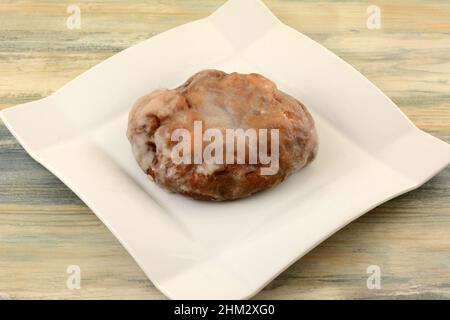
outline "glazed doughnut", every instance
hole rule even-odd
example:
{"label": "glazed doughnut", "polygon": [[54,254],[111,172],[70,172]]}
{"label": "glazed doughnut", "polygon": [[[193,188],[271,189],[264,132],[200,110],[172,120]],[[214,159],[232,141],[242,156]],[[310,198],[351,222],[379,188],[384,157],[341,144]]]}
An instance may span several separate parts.
{"label": "glazed doughnut", "polygon": [[[318,139],[313,118],[304,105],[291,96],[279,90],[272,81],[259,74],[226,73],[218,70],[204,70],[190,77],[183,85],[174,89],[159,89],[138,99],[129,114],[127,137],[131,144],[133,154],[140,167],[154,182],[168,190],[197,199],[220,201],[242,198],[277,185],[292,173],[304,167],[316,157],[318,146]],[[224,138],[232,130],[249,133],[255,132],[252,145],[251,135],[245,136],[243,149],[238,149],[237,140],[227,140],[218,136],[220,132]],[[217,163],[194,157],[201,155],[212,141],[217,148],[209,154],[215,159],[222,158],[222,162]],[[262,160],[260,143],[263,138],[267,138],[266,154],[273,157],[273,164]],[[216,134],[213,139],[197,138],[196,132],[202,134],[212,132]],[[188,147],[184,152],[174,152],[182,139]],[[181,129],[190,135],[181,139],[174,139],[174,135]],[[200,143],[195,150],[194,140]],[[252,158],[251,153],[256,151],[256,156]],[[180,163],[180,157],[186,161]],[[239,151],[246,151],[243,156]],[[276,168],[269,170],[270,165]],[[278,131],[278,136],[272,135]]]}

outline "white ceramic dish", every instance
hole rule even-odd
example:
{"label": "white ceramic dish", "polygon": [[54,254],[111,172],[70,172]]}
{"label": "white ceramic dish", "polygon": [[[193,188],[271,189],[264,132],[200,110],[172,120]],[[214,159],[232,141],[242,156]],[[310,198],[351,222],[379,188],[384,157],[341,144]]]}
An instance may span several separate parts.
{"label": "white ceramic dish", "polygon": [[[190,23],[161,34],[120,53],[89,70],[47,98],[4,110],[0,113],[6,125],[31,156],[56,175],[88,205],[122,243],[156,286],[169,298],[247,298],[252,296],[286,268],[336,231],[374,207],[394,197],[420,186],[450,163],[450,149],[449,145],[417,129],[385,95],[354,69],[322,46],[277,20],[261,2],[256,0],[231,0],[207,18]],[[274,80],[281,88],[305,103],[315,116],[321,142],[319,155],[312,164],[277,187],[244,200],[224,203],[200,202],[165,192],[150,182],[137,166],[125,136],[127,114],[132,104],[139,96],[159,87],[176,87],[192,74],[204,68],[217,68],[225,71],[259,72]]]}

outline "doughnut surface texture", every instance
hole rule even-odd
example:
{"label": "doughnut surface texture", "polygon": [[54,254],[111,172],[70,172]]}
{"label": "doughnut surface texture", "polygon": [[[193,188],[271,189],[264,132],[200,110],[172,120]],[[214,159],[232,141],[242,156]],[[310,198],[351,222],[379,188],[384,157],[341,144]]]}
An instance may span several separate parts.
{"label": "doughnut surface texture", "polygon": [[[218,201],[239,199],[274,186],[280,183],[290,174],[304,167],[315,158],[318,148],[318,139],[313,119],[305,106],[294,98],[279,90],[273,82],[259,74],[249,74],[227,73],[216,70],[204,70],[194,75],[176,89],[159,89],[138,99],[130,111],[127,134],[134,156],[142,170],[159,185],[171,191],[197,199]],[[233,155],[236,161],[227,164],[205,163],[198,164],[174,163],[172,156],[172,148],[180,141],[172,141],[172,133],[177,129],[185,129],[190,132],[192,146],[194,139],[194,121],[201,121],[203,133],[208,129],[219,129],[223,134],[223,149],[226,153],[225,137],[227,129],[255,129],[258,133],[260,129],[268,129],[268,154],[271,155],[271,129],[279,129],[278,169],[275,174],[264,174],[261,169],[271,165],[266,163],[248,163],[249,139],[245,147],[247,157],[244,164],[237,164],[237,146]],[[207,145],[211,142],[203,142],[202,151]]]}

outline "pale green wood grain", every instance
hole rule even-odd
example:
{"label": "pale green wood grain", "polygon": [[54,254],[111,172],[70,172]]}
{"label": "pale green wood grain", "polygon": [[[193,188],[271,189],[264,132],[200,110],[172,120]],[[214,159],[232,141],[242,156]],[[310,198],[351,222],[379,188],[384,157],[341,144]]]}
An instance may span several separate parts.
{"label": "pale green wood grain", "polygon": [[[164,297],[150,282],[121,245],[87,207],[55,177],[29,157],[4,126],[0,123],[0,297],[23,298],[127,298],[152,299]],[[272,298],[450,298],[450,169],[447,168],[423,187],[380,206],[337,233],[283,273],[256,297],[261,299]],[[366,25],[366,8],[375,1],[318,1],[268,0],[267,4],[282,21],[301,31],[332,50],[354,66],[391,97],[418,127],[450,143],[450,5],[449,1],[401,0],[375,2],[382,8],[383,30],[367,30]],[[3,0],[0,4],[0,109],[45,97],[79,74],[112,55],[151,36],[181,24],[206,16],[224,2],[219,0],[185,1],[59,1]],[[65,27],[67,5],[77,3],[82,11],[82,30],[69,30]],[[71,264],[81,265],[82,273],[82,290],[67,290],[65,269]],[[366,285],[366,267],[372,264],[380,265],[383,274],[381,290],[367,290]]]}

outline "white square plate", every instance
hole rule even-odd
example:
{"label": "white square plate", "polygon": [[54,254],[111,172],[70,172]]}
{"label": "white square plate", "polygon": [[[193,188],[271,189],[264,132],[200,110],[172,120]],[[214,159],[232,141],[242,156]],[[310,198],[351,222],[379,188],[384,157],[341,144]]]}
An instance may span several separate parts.
{"label": "white square plate", "polygon": [[[210,16],[163,33],[118,54],[89,70],[47,98],[4,110],[1,114],[6,125],[31,156],[56,175],[88,205],[121,242],[156,286],[169,298],[246,298],[252,296],[286,268],[336,231],[374,207],[394,197],[420,186],[450,162],[450,149],[449,145],[417,129],[385,95],[348,64],[320,45],[277,20],[261,2],[256,0],[231,0]],[[320,141],[319,155],[312,164],[275,188],[244,200],[224,203],[201,202],[165,192],[150,182],[137,166],[125,135],[128,111],[137,98],[159,87],[175,87],[194,73],[204,68],[217,68],[225,71],[258,72],[274,80],[280,87],[306,104],[316,120]]]}

